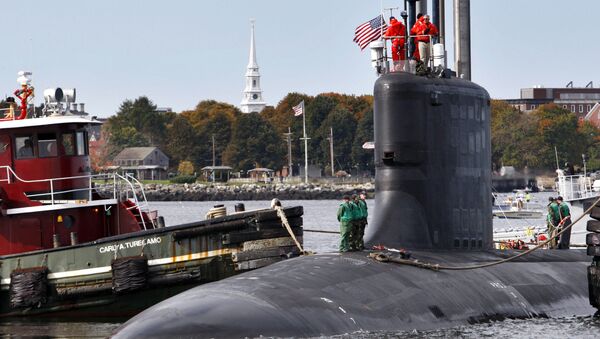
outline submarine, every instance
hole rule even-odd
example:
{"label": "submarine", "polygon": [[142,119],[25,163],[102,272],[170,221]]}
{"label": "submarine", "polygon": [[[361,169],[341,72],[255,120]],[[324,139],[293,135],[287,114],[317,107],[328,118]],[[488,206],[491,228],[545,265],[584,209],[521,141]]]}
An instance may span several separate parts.
{"label": "submarine", "polygon": [[[367,248],[404,249],[410,251],[411,259],[377,260],[383,254],[372,251],[315,254],[290,259],[253,271],[191,289],[155,305],[126,322],[114,333],[114,338],[177,338],[288,337],[317,337],[360,332],[427,330],[504,319],[590,315],[595,312],[589,301],[587,271],[590,261],[584,250],[540,250],[494,266],[484,265],[505,260],[521,252],[494,249],[492,236],[491,183],[490,96],[484,88],[468,80],[442,74],[421,76],[407,72],[383,72],[374,84],[375,193],[375,212],[366,234]],[[388,258],[394,256],[395,250],[384,254]]]}

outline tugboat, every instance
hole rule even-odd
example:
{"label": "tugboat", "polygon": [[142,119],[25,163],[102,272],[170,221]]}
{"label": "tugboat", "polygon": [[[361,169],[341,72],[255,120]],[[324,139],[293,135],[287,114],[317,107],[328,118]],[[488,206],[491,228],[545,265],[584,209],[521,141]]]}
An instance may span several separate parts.
{"label": "tugboat", "polygon": [[[130,316],[159,301],[198,284],[217,280],[298,255],[302,245],[302,207],[276,208],[247,211],[238,203],[235,213],[227,215],[225,206],[219,206],[208,212],[206,220],[164,228],[164,221],[156,211],[150,211],[140,182],[130,175],[110,174],[91,174],[88,141],[89,128],[101,122],[68,112],[69,104],[75,102],[75,90],[52,89],[44,91],[45,102],[43,112],[36,114],[30,104],[34,93],[29,72],[20,72],[18,80],[22,87],[14,93],[20,101],[19,108],[13,98],[8,98],[4,117],[0,121],[0,318],[33,315],[70,316]],[[109,183],[110,191],[96,189],[95,183]]]}

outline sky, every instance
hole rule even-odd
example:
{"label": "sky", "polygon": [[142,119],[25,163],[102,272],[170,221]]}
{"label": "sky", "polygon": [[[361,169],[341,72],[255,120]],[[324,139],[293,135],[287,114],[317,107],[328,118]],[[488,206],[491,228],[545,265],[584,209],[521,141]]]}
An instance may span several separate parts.
{"label": "sky", "polygon": [[[403,7],[403,1],[379,0],[212,0],[104,0],[100,1],[54,0],[50,1],[8,1],[3,3],[3,51],[0,63],[0,95],[9,96],[18,86],[16,79],[18,70],[33,71],[33,84],[37,89],[36,105],[42,103],[42,90],[50,87],[77,88],[77,102],[84,102],[91,115],[105,117],[115,114],[123,100],[147,96],[159,107],[170,107],[177,112],[194,108],[199,101],[211,99],[239,106],[244,88],[244,75],[248,62],[250,38],[250,19],[256,19],[256,49],[264,100],[270,105],[276,105],[289,91],[313,95],[328,92],[362,95],[371,94],[376,75],[371,67],[368,49],[361,52],[352,39],[356,26],[377,16],[383,7]],[[597,16],[600,11],[600,0],[471,0],[472,80],[485,87],[493,98],[519,98],[520,89],[540,85],[547,87],[563,87],[571,80],[576,87],[583,87],[590,81],[600,87],[600,71],[596,64],[600,51],[598,39]],[[446,29],[449,66],[454,69],[452,1],[446,0]]]}

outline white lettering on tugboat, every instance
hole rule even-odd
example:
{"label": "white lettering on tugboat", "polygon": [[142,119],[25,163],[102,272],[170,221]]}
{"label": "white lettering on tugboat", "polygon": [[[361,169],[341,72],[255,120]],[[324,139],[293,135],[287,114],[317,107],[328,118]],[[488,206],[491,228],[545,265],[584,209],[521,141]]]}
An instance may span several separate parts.
{"label": "white lettering on tugboat", "polygon": [[140,247],[148,245],[157,244],[161,243],[162,239],[159,237],[154,237],[156,238],[143,239],[122,243],[117,243],[110,245],[103,246],[99,248],[99,253],[117,252],[115,251],[120,250],[131,248]]}

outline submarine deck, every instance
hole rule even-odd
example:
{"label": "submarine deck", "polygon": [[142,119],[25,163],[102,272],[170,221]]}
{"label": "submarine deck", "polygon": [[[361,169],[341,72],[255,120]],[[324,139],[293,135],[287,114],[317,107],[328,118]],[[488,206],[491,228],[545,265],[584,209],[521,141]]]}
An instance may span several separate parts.
{"label": "submarine deck", "polygon": [[[161,303],[138,315],[123,325],[115,337],[161,337],[167,335],[199,337],[280,336],[309,336],[330,335],[360,331],[402,330],[442,328],[494,319],[587,315],[595,313],[588,300],[586,270],[590,260],[582,250],[540,250],[510,262],[486,268],[460,271],[441,270],[437,271],[391,263],[382,263],[368,257],[369,252],[334,253],[306,256],[285,261],[254,271],[192,289]],[[447,266],[463,266],[500,260],[515,255],[515,251],[458,252],[446,251],[414,251],[412,259]]]}

